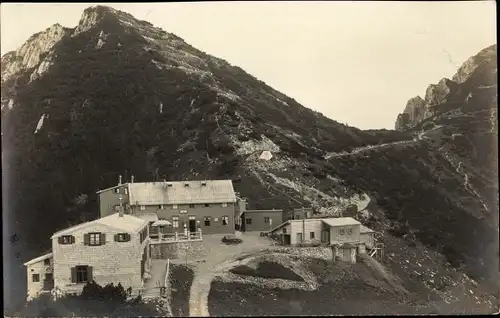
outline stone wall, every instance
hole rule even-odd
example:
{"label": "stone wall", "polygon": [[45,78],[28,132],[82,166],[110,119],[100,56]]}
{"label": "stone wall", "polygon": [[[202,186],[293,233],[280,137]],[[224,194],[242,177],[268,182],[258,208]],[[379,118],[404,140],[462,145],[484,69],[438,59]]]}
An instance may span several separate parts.
{"label": "stone wall", "polygon": [[202,241],[191,241],[189,242],[184,242],[159,244],[155,244],[151,245],[151,258],[156,259],[184,259],[186,256],[187,251],[187,258],[190,259],[196,258],[197,259],[206,256],[207,252],[204,246]]}

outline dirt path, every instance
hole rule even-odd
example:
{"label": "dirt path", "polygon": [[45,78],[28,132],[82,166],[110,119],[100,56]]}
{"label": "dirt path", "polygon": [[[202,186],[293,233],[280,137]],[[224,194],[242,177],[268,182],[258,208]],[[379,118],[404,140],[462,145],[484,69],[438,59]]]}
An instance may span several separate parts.
{"label": "dirt path", "polygon": [[238,259],[258,252],[265,248],[270,248],[269,243],[262,238],[244,235],[242,244],[231,246],[223,245],[220,241],[210,242],[204,237],[204,243],[209,245],[210,254],[204,260],[204,262],[198,263],[195,269],[193,283],[191,287],[189,305],[189,313],[191,317],[206,317],[210,316],[208,308],[208,297],[210,290],[212,281],[217,276],[225,272],[229,269],[241,263]]}

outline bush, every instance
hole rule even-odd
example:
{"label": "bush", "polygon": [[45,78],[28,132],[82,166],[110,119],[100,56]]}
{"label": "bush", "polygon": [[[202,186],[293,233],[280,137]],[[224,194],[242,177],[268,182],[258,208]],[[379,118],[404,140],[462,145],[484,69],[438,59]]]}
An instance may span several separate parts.
{"label": "bush", "polygon": [[27,303],[25,307],[15,316],[28,317],[61,317],[82,316],[86,317],[93,316],[123,316],[132,312],[134,316],[156,316],[159,314],[155,308],[148,304],[143,303],[140,296],[127,302],[127,292],[120,283],[118,285],[110,284],[103,287],[94,282],[89,282],[84,286],[80,295],[74,296],[63,296],[53,301],[51,295],[43,295]]}

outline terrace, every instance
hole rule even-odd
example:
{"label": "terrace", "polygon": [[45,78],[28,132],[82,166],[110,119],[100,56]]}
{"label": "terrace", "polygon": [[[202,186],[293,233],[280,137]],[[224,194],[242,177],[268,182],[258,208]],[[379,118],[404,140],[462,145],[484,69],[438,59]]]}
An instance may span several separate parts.
{"label": "terrace", "polygon": [[165,233],[157,232],[159,233],[150,234],[150,244],[174,243],[189,241],[202,241],[203,238],[201,229],[196,232],[170,233]]}

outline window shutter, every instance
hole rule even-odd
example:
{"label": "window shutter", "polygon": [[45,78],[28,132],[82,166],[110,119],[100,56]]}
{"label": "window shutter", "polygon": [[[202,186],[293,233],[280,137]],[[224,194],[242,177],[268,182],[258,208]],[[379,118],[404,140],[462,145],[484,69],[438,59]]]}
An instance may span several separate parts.
{"label": "window shutter", "polygon": [[76,283],[77,282],[76,267],[72,267],[71,270],[71,281],[72,283]]}
{"label": "window shutter", "polygon": [[131,240],[131,236],[128,232],[125,236],[125,241],[127,241],[127,242]]}
{"label": "window shutter", "polygon": [[89,245],[90,239],[90,235],[88,234],[84,234],[84,245]]}
{"label": "window shutter", "polygon": [[71,242],[72,244],[75,243],[75,236],[71,236]]}
{"label": "window shutter", "polygon": [[58,242],[59,244],[63,244],[63,237],[61,236],[62,237],[58,237]]}
{"label": "window shutter", "polygon": [[87,268],[88,281],[91,282],[93,281],[93,267],[89,266]]}
{"label": "window shutter", "polygon": [[119,234],[115,234],[114,237],[114,241],[117,242],[119,241],[118,236],[119,238]]}
{"label": "window shutter", "polygon": [[99,245],[104,245],[106,242],[106,237],[105,233],[101,233],[100,236],[101,244]]}

